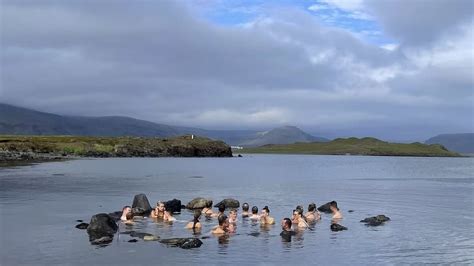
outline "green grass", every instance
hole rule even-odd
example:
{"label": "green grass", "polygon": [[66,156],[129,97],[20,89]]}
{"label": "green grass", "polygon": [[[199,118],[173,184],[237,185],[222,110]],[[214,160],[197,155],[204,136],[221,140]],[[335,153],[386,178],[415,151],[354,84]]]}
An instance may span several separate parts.
{"label": "green grass", "polygon": [[410,156],[433,157],[457,157],[462,155],[449,151],[442,146],[437,144],[429,145],[418,143],[405,144],[401,143],[392,143],[386,142],[373,138],[350,138],[344,139],[341,138],[328,142],[299,143],[283,145],[266,145],[254,148],[245,148],[238,153],[265,153],[288,154],[342,155],[362,155],[385,156]]}

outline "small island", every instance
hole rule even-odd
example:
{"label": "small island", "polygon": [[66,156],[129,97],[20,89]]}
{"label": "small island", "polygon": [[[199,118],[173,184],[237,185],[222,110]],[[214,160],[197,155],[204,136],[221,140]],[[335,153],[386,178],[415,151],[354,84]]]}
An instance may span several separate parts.
{"label": "small island", "polygon": [[262,153],[285,154],[302,154],[325,155],[356,155],[379,156],[407,156],[430,157],[461,157],[460,154],[447,150],[444,146],[437,144],[428,145],[417,142],[408,144],[400,143],[390,143],[374,138],[367,137],[365,138],[339,138],[329,142],[316,142],[275,145],[271,144],[258,147],[241,149],[238,153]]}
{"label": "small island", "polygon": [[191,135],[171,138],[119,137],[99,137],[77,136],[0,136],[0,162],[21,161],[35,161],[54,160],[79,157],[232,157],[232,152],[230,146],[221,141],[212,140],[207,138],[198,137]]}

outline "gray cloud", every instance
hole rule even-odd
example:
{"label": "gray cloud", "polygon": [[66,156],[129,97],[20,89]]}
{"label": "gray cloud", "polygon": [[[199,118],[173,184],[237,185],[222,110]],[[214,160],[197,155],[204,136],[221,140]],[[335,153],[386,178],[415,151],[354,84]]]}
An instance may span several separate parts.
{"label": "gray cloud", "polygon": [[406,46],[390,51],[363,42],[346,31],[322,26],[306,12],[295,10],[274,10],[267,16],[238,27],[225,27],[211,24],[202,18],[191,8],[172,1],[16,1],[2,1],[2,47],[1,51],[2,79],[0,93],[1,101],[58,113],[78,115],[126,115],[163,123],[211,128],[247,128],[262,129],[285,124],[294,124],[313,132],[320,132],[329,136],[370,135],[378,137],[416,139],[450,131],[472,131],[472,76],[472,54],[469,49],[472,28],[460,26],[463,20],[448,20],[461,29],[451,39],[452,44],[446,46],[442,33],[453,27],[444,27],[438,32],[430,28],[428,35],[420,37],[431,42],[423,47],[421,40],[411,38],[418,35],[416,27],[412,33],[406,26],[395,27],[382,12],[386,7],[378,7],[381,21],[400,31],[400,41],[418,42],[417,47]]}

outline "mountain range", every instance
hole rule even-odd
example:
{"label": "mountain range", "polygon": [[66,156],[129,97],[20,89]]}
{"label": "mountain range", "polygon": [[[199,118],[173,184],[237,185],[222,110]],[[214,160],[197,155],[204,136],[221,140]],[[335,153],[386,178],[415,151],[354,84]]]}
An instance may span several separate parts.
{"label": "mountain range", "polygon": [[465,154],[474,154],[474,133],[461,133],[459,134],[444,134],[438,135],[429,139],[424,143],[429,144],[440,144],[444,146],[449,150],[454,151]]}
{"label": "mountain range", "polygon": [[259,146],[269,144],[289,144],[297,142],[312,142],[316,141],[323,142],[330,141],[322,137],[316,137],[304,132],[299,128],[292,126],[285,126],[262,132],[249,130],[209,130],[198,128],[166,125],[128,117],[118,116],[89,117],[81,116],[65,116],[28,109],[7,104],[0,103],[0,134],[11,135],[66,135],[89,136],[132,136],[155,137],[171,137],[188,134],[192,134],[225,141],[228,145],[249,146]]}

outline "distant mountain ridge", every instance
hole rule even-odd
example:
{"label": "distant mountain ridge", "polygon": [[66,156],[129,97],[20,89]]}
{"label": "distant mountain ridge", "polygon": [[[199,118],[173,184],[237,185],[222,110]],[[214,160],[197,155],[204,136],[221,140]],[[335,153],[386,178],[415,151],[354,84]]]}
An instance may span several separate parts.
{"label": "distant mountain ridge", "polygon": [[467,154],[474,154],[474,133],[461,133],[457,134],[444,134],[438,135],[429,139],[424,142],[427,144],[440,144],[444,146],[449,150]]}
{"label": "distant mountain ridge", "polygon": [[247,146],[257,146],[269,144],[285,144],[297,142],[328,141],[324,138],[312,136],[295,127],[290,126],[278,128],[264,132],[249,130],[209,130],[197,128],[173,126],[146,121],[128,117],[118,116],[89,117],[77,116],[63,116],[55,114],[37,111],[26,108],[0,103],[0,134],[13,135],[66,135],[89,136],[129,136],[152,137],[171,137],[188,134],[192,134],[222,140],[230,145]]}

